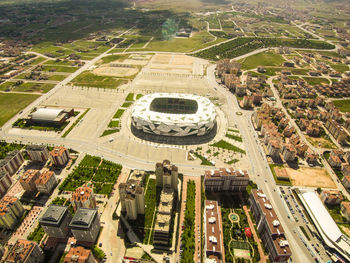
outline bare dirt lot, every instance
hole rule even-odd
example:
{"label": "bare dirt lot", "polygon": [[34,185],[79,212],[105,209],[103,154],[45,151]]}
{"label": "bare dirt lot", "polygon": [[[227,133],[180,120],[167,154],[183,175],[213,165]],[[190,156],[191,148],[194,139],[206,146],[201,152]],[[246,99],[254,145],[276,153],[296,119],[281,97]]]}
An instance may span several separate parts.
{"label": "bare dirt lot", "polygon": [[106,66],[102,66],[98,68],[97,68],[94,70],[93,71],[94,74],[101,76],[122,77],[128,77],[134,75],[138,72],[138,68],[134,67],[116,67]]}
{"label": "bare dirt lot", "polygon": [[332,188],[336,188],[335,184],[325,169],[319,168],[305,168],[303,167],[296,170],[291,168],[285,168],[285,169],[288,174],[293,185],[297,186],[314,187]]}

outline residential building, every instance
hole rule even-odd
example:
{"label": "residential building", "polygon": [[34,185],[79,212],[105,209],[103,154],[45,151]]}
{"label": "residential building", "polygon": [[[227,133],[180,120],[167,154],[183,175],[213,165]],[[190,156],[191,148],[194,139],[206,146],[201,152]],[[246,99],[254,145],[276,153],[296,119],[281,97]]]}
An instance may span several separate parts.
{"label": "residential building", "polygon": [[85,184],[84,185],[76,189],[75,192],[72,193],[71,202],[74,209],[74,211],[76,211],[80,208],[96,208],[96,201],[92,188],[91,188]]}
{"label": "residential building", "polygon": [[266,197],[262,190],[252,189],[249,200],[251,205],[250,209],[254,218],[256,222],[257,228],[264,246],[268,252],[269,260],[272,262],[287,262],[291,255],[291,250],[290,250],[288,241],[286,239],[284,230],[270,202]]}
{"label": "residential building", "polygon": [[154,228],[154,234],[153,243],[157,246],[158,245],[169,246],[171,225],[174,223],[173,220],[174,219],[172,213],[173,209],[174,197],[174,190],[168,186],[164,186],[161,192],[157,215]]}
{"label": "residential building", "polygon": [[24,209],[18,198],[9,196],[4,196],[0,201],[0,227],[7,229],[13,229],[18,221],[22,216],[24,212]]}
{"label": "residential building", "polygon": [[66,206],[54,205],[50,205],[47,209],[42,217],[40,218],[39,222],[42,227],[47,235],[50,237],[59,238],[65,238],[68,236],[69,232],[69,224],[71,221],[72,217],[67,207]]}
{"label": "residential building", "polygon": [[65,255],[63,263],[94,263],[95,261],[94,257],[90,249],[87,249],[81,246],[76,246],[78,247],[71,247],[66,255]]}
{"label": "residential building", "polygon": [[42,172],[38,179],[35,182],[37,190],[38,191],[41,193],[46,194],[50,194],[53,189],[56,185],[57,183],[57,179],[53,171],[45,170],[46,171]]}
{"label": "residential building", "polygon": [[341,206],[340,212],[343,217],[345,217],[348,222],[350,222],[350,202],[346,201],[348,202],[341,202],[340,208]]}
{"label": "residential building", "polygon": [[249,177],[246,170],[238,170],[238,171],[231,168],[222,168],[218,170],[205,171],[204,180],[205,191],[221,191],[240,192],[245,190],[249,182]]}
{"label": "residential building", "polygon": [[342,172],[344,176],[350,176],[350,165],[346,164],[343,164],[342,167]]}
{"label": "residential building", "polygon": [[178,187],[178,167],[174,165],[171,165],[170,161],[169,160],[165,160],[161,163],[156,163],[155,172],[156,176],[156,180],[157,186],[162,187],[168,186],[177,191]]}
{"label": "residential building", "polygon": [[12,176],[13,174],[17,172],[17,171],[24,161],[24,159],[20,151],[16,150],[9,152],[5,158],[1,160],[0,161],[0,171],[2,170],[8,172],[8,174]]}
{"label": "residential building", "polygon": [[282,149],[282,154],[285,161],[288,162],[294,161],[296,156],[296,151],[295,147],[291,144],[285,144]]}
{"label": "residential building", "polygon": [[50,153],[50,158],[54,166],[63,166],[68,162],[69,158],[70,158],[68,149],[62,146],[57,146],[59,147],[55,147]]}
{"label": "residential building", "polygon": [[43,163],[47,161],[49,157],[49,152],[46,146],[42,145],[30,145],[26,147],[26,151],[28,155],[30,160],[33,161],[41,162]]}
{"label": "residential building", "polygon": [[343,184],[345,188],[350,189],[350,176],[344,176],[343,180],[342,181]]}
{"label": "residential building", "polygon": [[14,245],[9,249],[9,251],[4,260],[4,263],[40,263],[44,261],[44,254],[42,250],[36,242],[20,239],[18,239]]}
{"label": "residential building", "polygon": [[[222,232],[223,234],[222,226],[221,211],[220,213],[218,202],[210,200],[205,200],[204,223],[204,240],[205,238],[204,245],[205,255],[206,259],[215,260],[213,262],[220,263],[222,262],[222,254],[224,253],[224,249],[222,241],[223,241]],[[210,262],[212,261],[207,260],[204,262]]]}
{"label": "residential building", "polygon": [[127,218],[132,220],[136,220],[138,214],[145,214],[145,195],[143,182],[144,178],[144,173],[136,172],[134,171],[130,177],[127,183],[119,183],[119,193],[122,211],[126,211]]}
{"label": "residential building", "polygon": [[342,164],[342,163],[339,157],[335,155],[330,155],[329,159],[328,160],[329,163],[331,167],[338,168],[340,168]]}
{"label": "residential building", "polygon": [[79,242],[90,243],[94,243],[96,240],[101,226],[99,214],[97,209],[85,208],[79,208],[75,214],[69,225],[69,227],[75,239]]}
{"label": "residential building", "polygon": [[278,158],[280,155],[281,149],[280,142],[277,140],[270,140],[270,141],[267,146],[269,155],[273,158]]}
{"label": "residential building", "polygon": [[40,172],[41,171],[32,169],[26,171],[19,180],[21,185],[25,191],[33,193],[37,191],[36,186],[36,181],[40,176]]}
{"label": "residential building", "polygon": [[333,205],[340,204],[344,199],[344,198],[340,192],[336,190],[323,190],[320,196],[321,201],[326,204]]}
{"label": "residential building", "polygon": [[5,194],[12,184],[12,181],[10,176],[7,171],[1,170],[0,171],[0,196],[1,198]]}

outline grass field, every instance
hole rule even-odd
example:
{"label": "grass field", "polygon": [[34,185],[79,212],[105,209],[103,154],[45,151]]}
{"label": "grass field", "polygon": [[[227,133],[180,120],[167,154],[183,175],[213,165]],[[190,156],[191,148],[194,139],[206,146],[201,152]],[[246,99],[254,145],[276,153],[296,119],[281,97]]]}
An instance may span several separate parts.
{"label": "grass field", "polygon": [[39,97],[39,95],[27,94],[12,94],[6,93],[8,94],[0,94],[0,127],[4,124],[18,112]]}
{"label": "grass field", "polygon": [[260,53],[246,58],[239,61],[242,65],[242,69],[251,69],[256,68],[259,66],[281,66],[281,64],[285,61],[281,55],[271,52],[263,52],[265,53]]}
{"label": "grass field", "polygon": [[74,85],[80,86],[84,86],[100,88],[110,88],[114,89],[118,87],[120,85],[126,83],[126,81],[124,80],[111,77],[102,76],[98,76],[92,73],[85,71],[79,75],[72,81]]}
{"label": "grass field", "polygon": [[318,85],[322,83],[329,84],[329,81],[328,80],[324,78],[308,77],[303,77],[306,82],[311,85]]}
{"label": "grass field", "polygon": [[334,100],[333,102],[334,104],[340,111],[345,112],[350,112],[350,100]]}
{"label": "grass field", "polygon": [[332,64],[331,66],[335,71],[343,73],[343,72],[348,71],[349,71],[349,67],[348,65],[340,64]]}

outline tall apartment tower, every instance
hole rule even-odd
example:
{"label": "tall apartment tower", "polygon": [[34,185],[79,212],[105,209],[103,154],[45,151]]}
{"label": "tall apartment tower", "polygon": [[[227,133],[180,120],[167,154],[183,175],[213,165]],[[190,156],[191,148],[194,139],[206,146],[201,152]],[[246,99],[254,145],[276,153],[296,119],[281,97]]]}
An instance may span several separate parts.
{"label": "tall apartment tower", "polygon": [[1,170],[0,171],[0,196],[1,198],[5,194],[12,184],[12,181],[10,176],[7,171]]}
{"label": "tall apartment tower", "polygon": [[178,167],[174,165],[171,165],[170,161],[168,160],[163,160],[163,162],[161,163],[156,163],[155,172],[156,176],[156,180],[157,186],[164,188],[166,186],[171,188],[176,191],[177,191],[178,179]]}
{"label": "tall apartment tower", "polygon": [[96,208],[96,200],[91,187],[90,187],[86,184],[84,184],[84,185],[76,189],[75,192],[72,193],[71,202],[74,209],[74,211],[76,211],[80,208]]}
{"label": "tall apartment tower", "polygon": [[132,220],[136,219],[138,214],[145,214],[145,205],[144,188],[143,184],[144,174],[137,171],[134,171],[130,177],[127,183],[120,183],[119,188],[120,199],[122,207],[122,211],[126,211],[128,218]]}
{"label": "tall apartment tower", "polygon": [[48,160],[49,156],[49,152],[46,146],[40,145],[30,145],[26,147],[26,151],[31,161],[44,162],[45,162]]}

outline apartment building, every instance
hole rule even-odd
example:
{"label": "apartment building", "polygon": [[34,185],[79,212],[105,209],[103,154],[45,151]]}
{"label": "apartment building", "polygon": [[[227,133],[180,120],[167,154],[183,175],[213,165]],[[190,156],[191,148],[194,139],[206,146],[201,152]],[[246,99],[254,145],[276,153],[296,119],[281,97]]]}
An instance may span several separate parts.
{"label": "apartment building", "polygon": [[344,199],[344,198],[340,192],[336,190],[323,190],[320,196],[321,201],[325,204],[336,205],[336,204],[340,204]]}
{"label": "apartment building", "polygon": [[285,144],[282,149],[282,155],[285,161],[288,162],[294,161],[294,160],[296,156],[296,151],[295,147],[291,144]]}
{"label": "apartment building", "polygon": [[97,209],[85,208],[79,208],[75,214],[69,225],[69,227],[74,237],[78,242],[89,243],[95,243],[101,226],[99,214]]}
{"label": "apartment building", "polygon": [[54,205],[50,205],[47,209],[44,214],[40,219],[39,222],[42,227],[47,235],[50,237],[59,238],[67,238],[69,234],[69,224],[71,221],[72,217],[67,207],[66,206]]}
{"label": "apartment building", "polygon": [[222,224],[221,213],[219,209],[218,202],[210,200],[205,200],[204,223],[204,247],[206,262],[214,262],[219,263],[223,262],[222,257],[224,253],[223,239],[222,234],[223,233],[222,228]]}
{"label": "apartment building", "polygon": [[68,149],[62,146],[57,146],[59,147],[56,147],[51,151],[49,155],[53,165],[58,166],[65,166],[68,161],[70,157]]}
{"label": "apartment building", "polygon": [[65,256],[63,262],[64,263],[95,263],[95,259],[90,249],[87,249],[81,246],[76,246],[78,247],[71,247],[68,252]]}
{"label": "apartment building", "polygon": [[172,213],[173,209],[174,194],[174,190],[168,186],[165,186],[161,192],[159,206],[154,228],[154,244],[157,245],[165,245],[165,246],[169,245],[171,224],[173,223]]}
{"label": "apartment building", "polygon": [[57,183],[57,179],[53,171],[46,170],[45,171],[41,173],[39,177],[35,182],[37,190],[38,191],[41,193],[46,194],[50,194],[53,189],[56,185]]}
{"label": "apartment building", "polygon": [[12,181],[10,176],[7,171],[1,170],[0,171],[0,196],[1,198],[5,194],[12,184]]}
{"label": "apartment building", "polygon": [[169,160],[165,160],[161,163],[156,163],[155,171],[156,177],[157,186],[162,187],[168,186],[177,191],[178,187],[178,167],[174,165],[171,164]]}
{"label": "apartment building", "polygon": [[256,222],[257,228],[264,246],[268,252],[269,260],[272,262],[285,262],[291,257],[291,252],[288,241],[286,240],[284,230],[270,202],[266,197],[262,190],[253,189],[250,195],[249,201],[251,205],[250,209],[254,218]]}
{"label": "apartment building", "polygon": [[36,186],[36,181],[40,176],[41,174],[39,170],[31,169],[29,170],[27,170],[22,176],[19,181],[24,190],[28,192],[34,193],[37,191]]}
{"label": "apartment building", "polygon": [[119,193],[122,211],[126,211],[127,218],[134,220],[136,219],[138,214],[145,214],[145,195],[143,182],[144,178],[144,173],[136,172],[134,171],[131,175],[127,183],[119,183]]}
{"label": "apartment building", "polygon": [[76,211],[80,208],[96,208],[96,201],[95,197],[93,193],[93,189],[85,184],[84,185],[76,189],[75,192],[72,193],[71,202],[74,209],[74,211]]}
{"label": "apartment building", "polygon": [[23,163],[24,161],[24,159],[20,151],[16,150],[9,152],[5,158],[1,160],[0,161],[0,170],[8,172],[8,173],[11,177],[14,173],[18,172],[17,171]]}
{"label": "apartment building", "polygon": [[246,188],[249,182],[249,177],[246,170],[235,170],[232,168],[222,168],[218,170],[205,171],[204,180],[205,191],[225,191],[236,192],[245,191]]}
{"label": "apartment building", "polygon": [[26,147],[26,151],[28,155],[30,160],[33,161],[44,163],[45,162],[49,159],[49,152],[46,146],[40,145],[30,145]]}
{"label": "apartment building", "polygon": [[22,216],[24,212],[24,209],[18,198],[14,197],[6,196],[0,200],[0,227],[7,229],[13,229],[17,223],[18,221]]}
{"label": "apartment building", "polygon": [[36,242],[20,239],[18,239],[15,244],[11,247],[3,262],[6,263],[40,263],[44,261],[44,254],[42,250]]}
{"label": "apartment building", "polygon": [[350,222],[350,202],[341,202],[340,208],[341,206],[340,212],[343,217],[345,217],[348,222]]}

